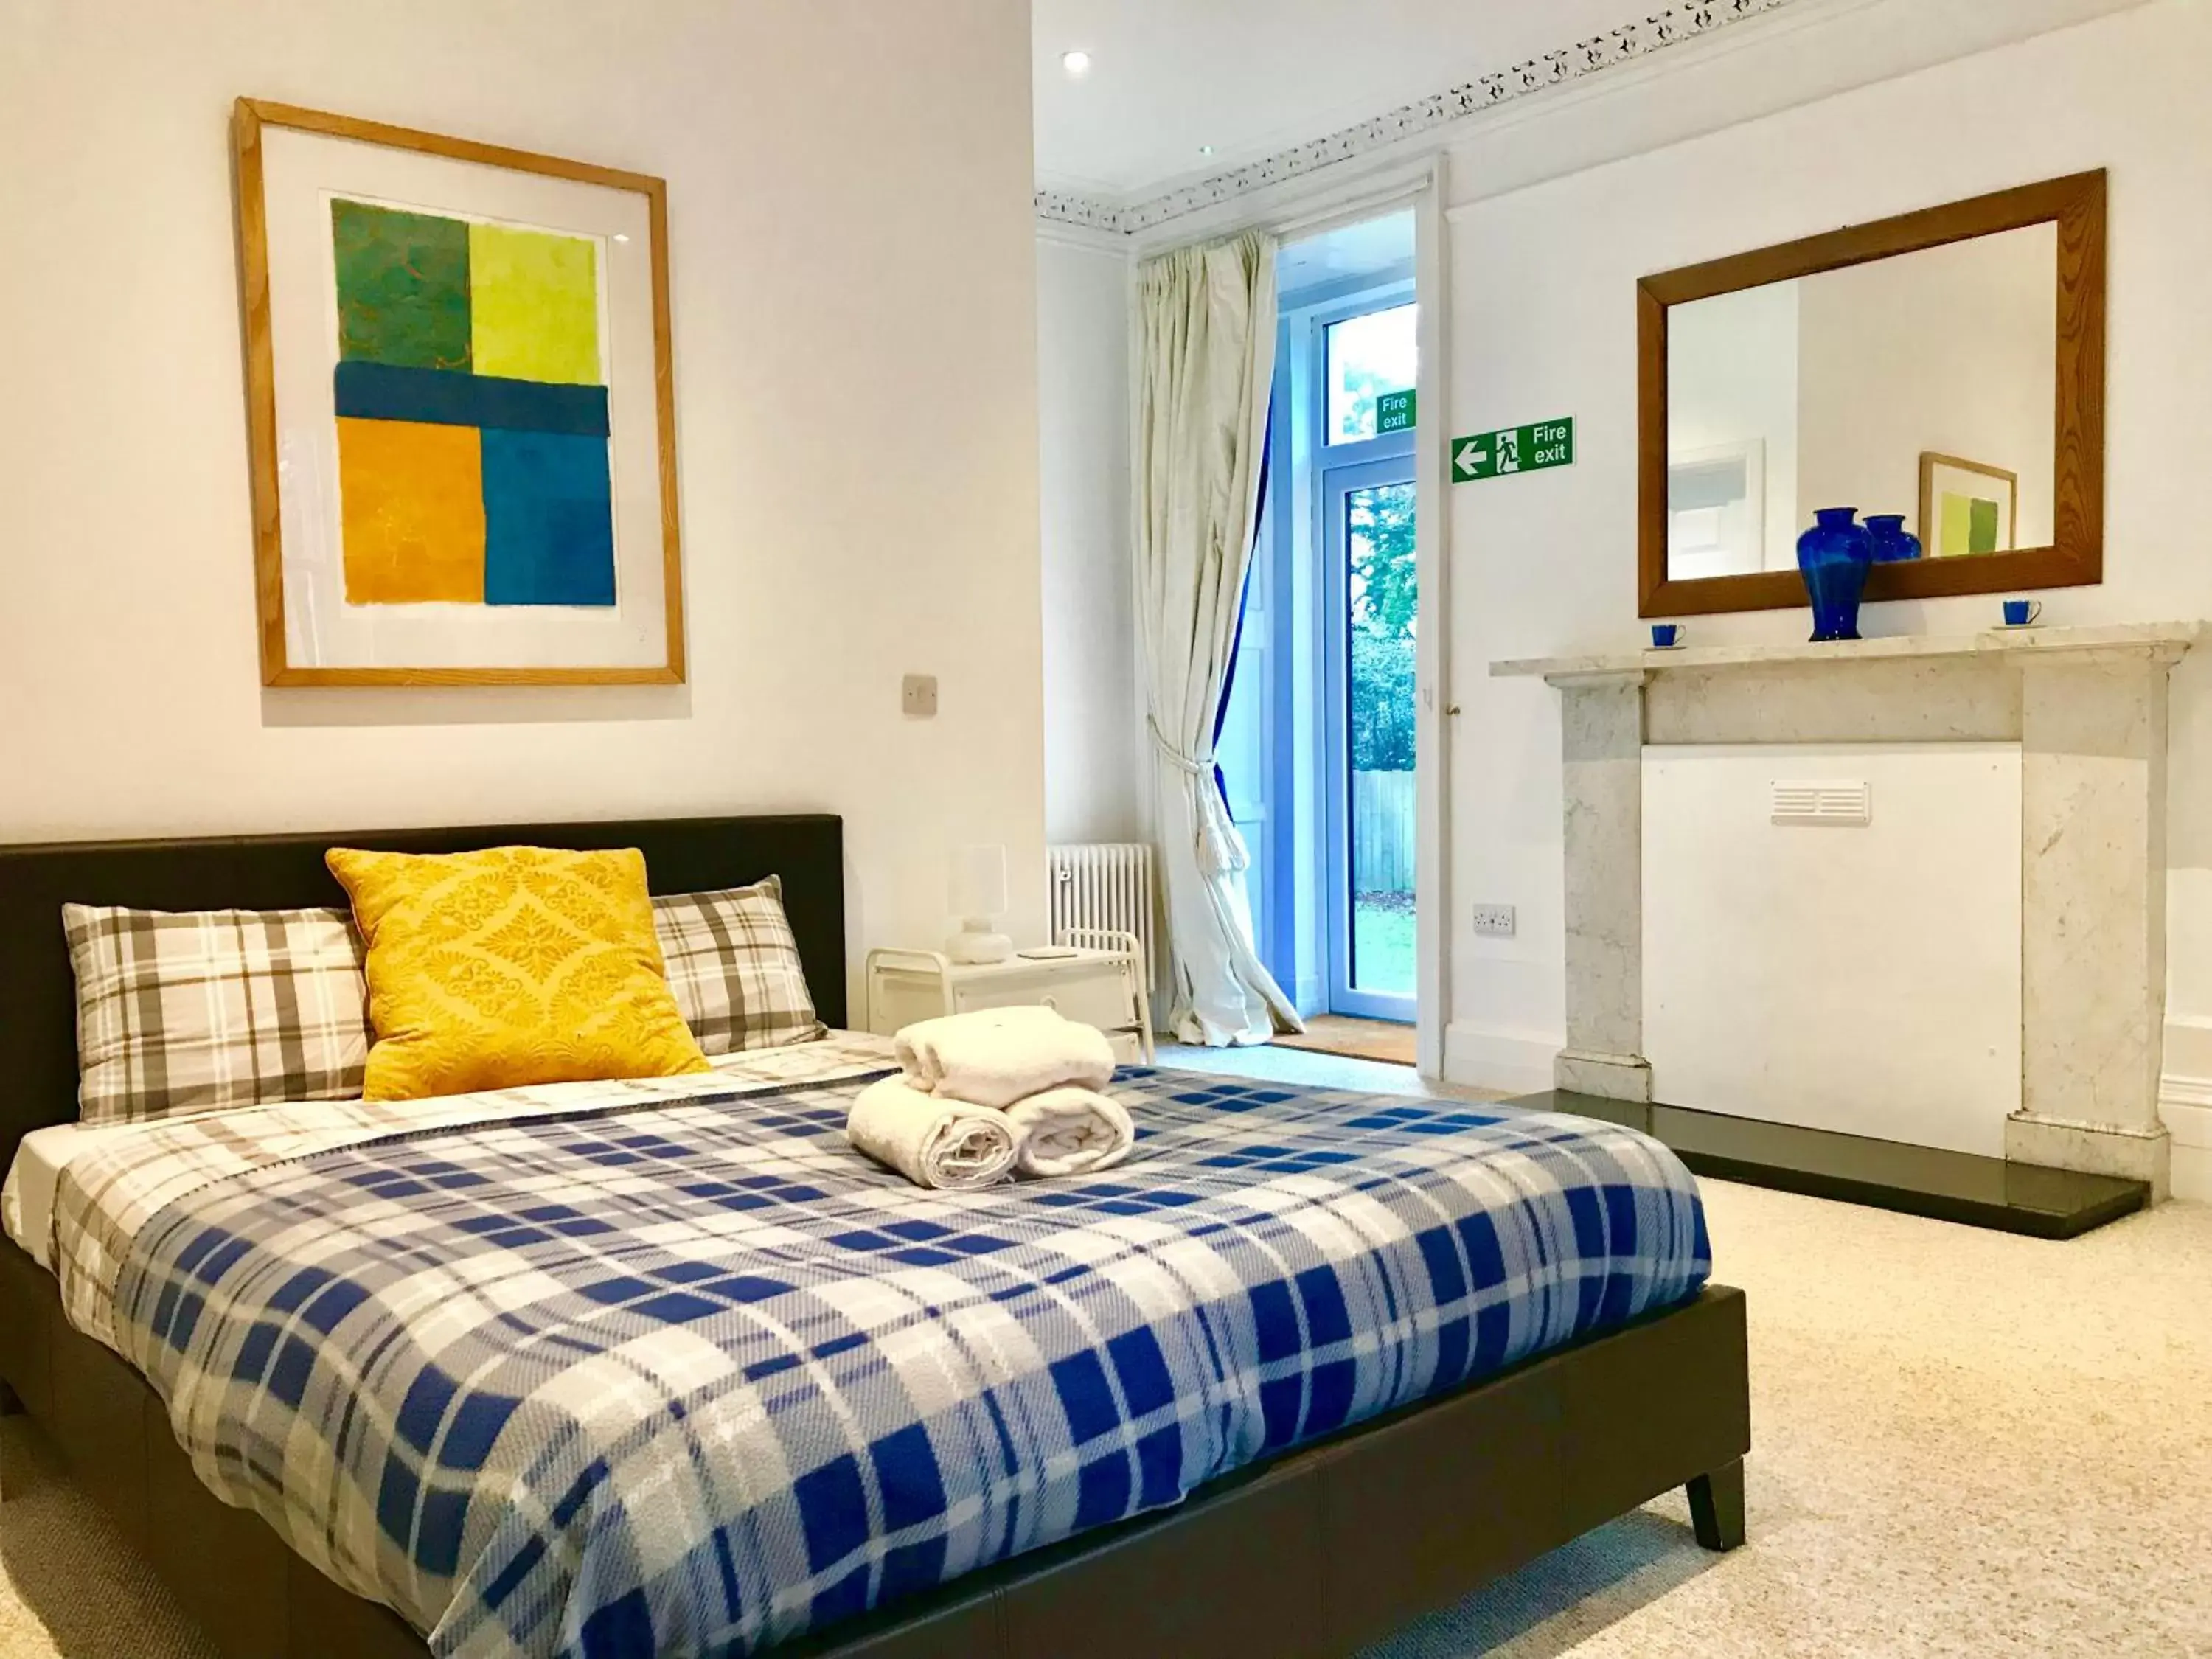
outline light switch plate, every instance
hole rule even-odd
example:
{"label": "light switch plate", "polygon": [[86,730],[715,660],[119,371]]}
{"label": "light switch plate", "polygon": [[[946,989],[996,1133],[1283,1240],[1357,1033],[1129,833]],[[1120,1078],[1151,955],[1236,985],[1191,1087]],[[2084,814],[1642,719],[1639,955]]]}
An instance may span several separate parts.
{"label": "light switch plate", "polygon": [[926,718],[934,716],[938,711],[938,682],[935,676],[908,673],[902,679],[902,704],[903,712],[909,716]]}

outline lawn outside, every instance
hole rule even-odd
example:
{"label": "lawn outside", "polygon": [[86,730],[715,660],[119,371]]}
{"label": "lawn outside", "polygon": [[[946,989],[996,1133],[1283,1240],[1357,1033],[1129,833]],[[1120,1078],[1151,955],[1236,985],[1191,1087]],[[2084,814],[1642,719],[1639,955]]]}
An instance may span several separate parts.
{"label": "lawn outside", "polygon": [[1411,892],[1364,892],[1355,895],[1353,907],[1353,987],[1358,990],[1412,996],[1416,990],[1414,895]]}

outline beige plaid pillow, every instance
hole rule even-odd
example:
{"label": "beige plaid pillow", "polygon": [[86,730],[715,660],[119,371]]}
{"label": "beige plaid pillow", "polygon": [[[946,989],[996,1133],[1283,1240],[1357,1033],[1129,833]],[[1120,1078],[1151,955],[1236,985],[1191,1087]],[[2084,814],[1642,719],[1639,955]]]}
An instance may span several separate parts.
{"label": "beige plaid pillow", "polygon": [[362,946],[347,913],[335,908],[173,913],[69,904],[63,918],[76,981],[81,1120],[89,1123],[135,1121],[173,1114],[272,1103],[359,1097],[370,1039]]}
{"label": "beige plaid pillow", "polygon": [[815,1041],[828,1030],[817,1017],[781,900],[780,877],[771,876],[753,885],[720,891],[663,896],[653,899],[655,922],[669,983],[683,1015],[703,1052],[710,1056]]}

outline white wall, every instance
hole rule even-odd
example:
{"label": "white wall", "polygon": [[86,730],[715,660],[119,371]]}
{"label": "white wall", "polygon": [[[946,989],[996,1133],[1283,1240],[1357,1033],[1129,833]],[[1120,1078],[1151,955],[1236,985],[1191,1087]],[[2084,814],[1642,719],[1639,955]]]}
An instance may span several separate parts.
{"label": "white wall", "polygon": [[[103,0],[9,0],[0,53],[0,314],[10,318],[0,413],[0,837],[21,839],[806,808],[846,815],[853,943],[939,938],[949,846],[985,839],[1011,846],[1023,935],[1043,930],[1035,289],[1026,0],[623,4],[620,0],[389,0],[369,13],[340,0],[234,0],[220,6]],[[680,688],[266,691],[259,684],[227,122],[240,94],[307,105],[660,174],[668,183],[690,683]],[[901,715],[898,678],[909,669],[941,678],[941,715],[927,724]]]}
{"label": "white wall", "polygon": [[2014,546],[2048,546],[2053,537],[2057,352],[2057,228],[2046,224],[1814,276],[1801,281],[1797,490],[1790,521],[1802,530],[1820,507],[1853,504],[1864,514],[1900,512],[1927,542],[1933,532],[1917,522],[1921,453],[1930,451],[2002,467],[2018,477]]}
{"label": "white wall", "polygon": [[1735,574],[1784,564],[1780,550],[1793,549],[1797,523],[1800,441],[1800,283],[1792,282],[1767,284],[1677,307],[1668,319],[1668,404],[1670,459],[1759,441],[1763,483],[1759,557],[1736,562],[1705,556],[1708,567],[1691,569],[1670,561],[1670,570],[1679,576]]}
{"label": "white wall", "polygon": [[[1484,194],[1527,157],[1569,150],[1601,155],[1733,110],[1755,115],[1795,80],[1990,9],[1866,6],[1809,12],[1800,27],[1746,28],[1747,44],[1523,120],[1463,148],[1453,156],[1451,429],[1461,433],[1572,410],[1581,420],[1577,466],[1452,490],[1454,753],[1452,1002],[1447,1062],[1456,1077],[1526,1081],[1564,1030],[1559,702],[1541,682],[1488,679],[1492,659],[1630,647],[1636,641],[1636,281],[1640,275],[2089,167],[2110,168],[2112,193],[2106,583],[2046,594],[2049,623],[2212,617],[2212,574],[2197,452],[2212,423],[2212,309],[2203,298],[2212,256],[2212,105],[2203,97],[2202,68],[2212,60],[2212,9],[2197,0],[2156,0],[2098,21],[1881,82],[1504,194]],[[2177,671],[2172,744],[2171,1012],[2178,1031],[2212,1036],[2212,647]],[[1877,633],[1966,632],[1994,620],[1994,597],[1870,606],[1865,623]],[[1804,611],[1697,618],[1698,641],[1802,640]],[[1495,900],[1521,906],[1518,939],[1477,939],[1463,908]]]}
{"label": "white wall", "polygon": [[1127,260],[1119,247],[1098,247],[1041,234],[1037,240],[1046,829],[1053,842],[1139,838],[1143,824],[1130,522]]}
{"label": "white wall", "polygon": [[1672,457],[1759,440],[1765,461],[1765,537],[1759,562],[1676,554],[1669,566],[1676,577],[1723,574],[1761,568],[1795,570],[1795,540],[1820,507],[1850,504],[1865,514],[1902,514],[1916,531],[1921,454],[1931,451],[2003,466],[2018,475],[2014,546],[2045,545],[2052,536],[2057,307],[2055,228],[2044,225],[1709,298],[1674,308],[1668,320],[1669,446]]}

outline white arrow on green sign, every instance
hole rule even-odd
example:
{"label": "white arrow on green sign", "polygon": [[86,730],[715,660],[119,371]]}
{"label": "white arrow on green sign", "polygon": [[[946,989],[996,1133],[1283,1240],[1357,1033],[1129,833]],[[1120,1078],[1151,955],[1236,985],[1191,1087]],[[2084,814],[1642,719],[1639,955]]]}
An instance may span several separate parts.
{"label": "white arrow on green sign", "polygon": [[1455,439],[1451,451],[1451,471],[1454,483],[1472,482],[1569,465],[1575,460],[1575,422],[1572,417],[1566,417]]}

